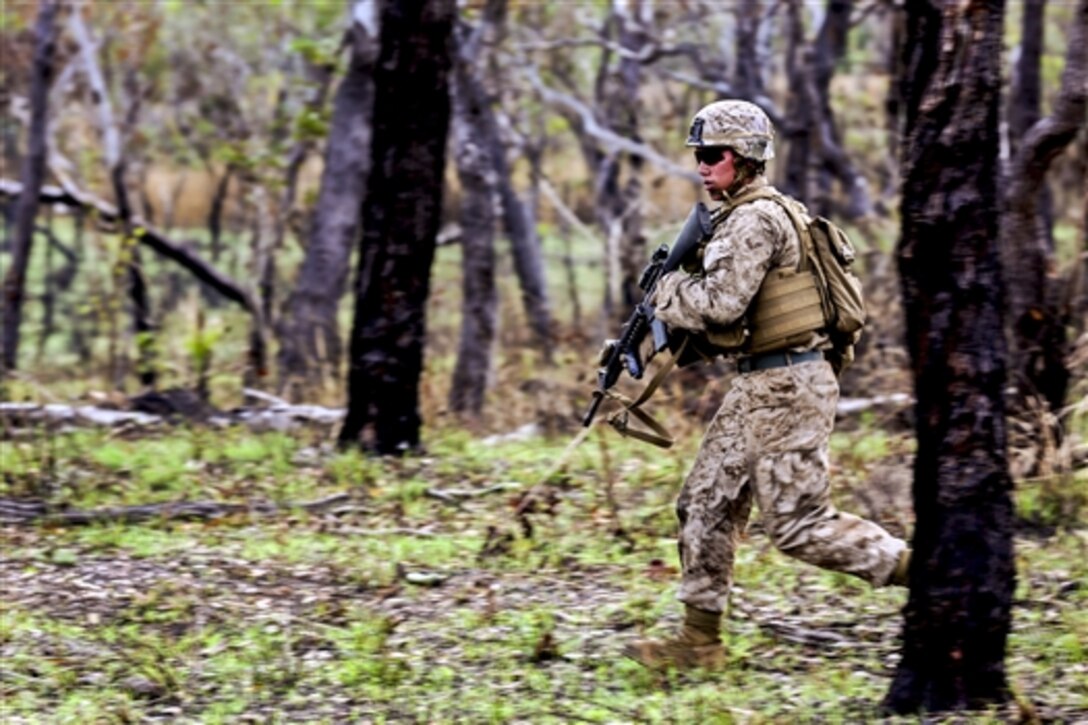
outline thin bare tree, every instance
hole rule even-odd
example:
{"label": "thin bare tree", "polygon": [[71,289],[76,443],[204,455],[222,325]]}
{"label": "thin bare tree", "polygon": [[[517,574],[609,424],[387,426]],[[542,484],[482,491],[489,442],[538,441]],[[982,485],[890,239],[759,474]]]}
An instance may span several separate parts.
{"label": "thin bare tree", "polygon": [[4,277],[2,302],[3,324],[2,342],[3,346],[2,371],[15,370],[18,360],[19,332],[25,295],[26,274],[36,226],[35,222],[39,206],[38,192],[44,181],[46,166],[49,87],[55,71],[54,61],[57,36],[57,16],[60,3],[53,0],[41,0],[34,28],[35,46],[31,71],[29,95],[31,108],[28,132],[27,152],[23,158],[22,185],[33,192],[20,195],[16,209],[11,264]]}

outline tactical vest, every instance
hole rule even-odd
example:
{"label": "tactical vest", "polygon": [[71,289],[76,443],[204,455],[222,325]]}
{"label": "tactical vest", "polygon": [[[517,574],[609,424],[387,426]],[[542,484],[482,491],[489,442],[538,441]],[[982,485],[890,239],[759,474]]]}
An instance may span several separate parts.
{"label": "tactical vest", "polygon": [[808,343],[814,333],[827,327],[827,303],[823,288],[811,261],[815,252],[798,204],[775,190],[764,187],[740,195],[714,213],[712,220],[715,225],[720,224],[739,206],[760,199],[774,200],[787,212],[799,237],[799,261],[796,268],[778,267],[770,270],[743,318],[735,324],[722,328],[707,327],[706,339],[723,354],[739,353],[754,354],[788,349]]}

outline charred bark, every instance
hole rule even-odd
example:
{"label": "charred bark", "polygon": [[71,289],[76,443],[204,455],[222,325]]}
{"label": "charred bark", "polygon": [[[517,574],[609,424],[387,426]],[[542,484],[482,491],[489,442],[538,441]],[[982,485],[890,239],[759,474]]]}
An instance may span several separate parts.
{"label": "charred bark", "polygon": [[306,253],[297,282],[284,304],[277,330],[280,343],[279,362],[279,386],[282,390],[290,381],[313,382],[321,376],[323,363],[336,375],[340,368],[343,348],[336,318],[337,309],[345,291],[352,248],[358,236],[361,204],[367,192],[367,177],[371,167],[371,120],[375,98],[374,76],[378,53],[378,25],[381,2],[356,2],[353,24],[350,31],[351,59],[347,72],[334,97],[332,118],[317,202],[313,214]]}
{"label": "charred bark", "polygon": [[4,277],[3,290],[3,351],[1,363],[3,371],[15,369],[18,361],[19,331],[25,294],[26,271],[32,246],[39,201],[38,192],[44,181],[47,154],[48,90],[55,71],[54,62],[57,34],[56,20],[59,4],[53,0],[42,0],[35,25],[35,46],[30,83],[31,120],[28,132],[28,150],[23,160],[22,177],[23,187],[34,191],[20,196],[16,209],[11,266]]}
{"label": "charred bark", "polygon": [[419,380],[422,370],[425,334],[425,305],[429,291],[429,275],[440,221],[443,175],[450,111],[448,76],[452,25],[456,10],[454,0],[415,0],[384,5],[381,17],[381,49],[374,82],[373,157],[362,214],[363,236],[355,286],[356,296],[348,381],[349,412],[338,437],[342,445],[358,444],[379,454],[400,454],[420,448]]}
{"label": "charred bark", "polygon": [[907,6],[909,32],[904,48],[903,78],[907,113],[901,237],[897,251],[917,403],[915,407],[918,444],[914,468],[913,498],[916,518],[902,657],[884,705],[897,713],[973,708],[1008,700],[1009,691],[1004,662],[1014,586],[1012,485],[1006,457],[1006,430],[1003,391],[1006,369],[1006,351],[1002,334],[1002,284],[997,242],[998,120],[1003,2],[965,4],[947,0],[938,7],[916,2]]}

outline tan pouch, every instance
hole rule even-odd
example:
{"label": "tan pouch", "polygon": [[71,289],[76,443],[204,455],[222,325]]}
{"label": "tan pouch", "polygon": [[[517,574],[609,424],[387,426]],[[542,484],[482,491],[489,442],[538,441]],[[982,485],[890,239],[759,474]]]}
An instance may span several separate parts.
{"label": "tan pouch", "polygon": [[813,273],[807,269],[799,271],[787,268],[778,268],[768,273],[750,309],[751,340],[747,349],[751,354],[787,349],[810,342],[812,333],[825,327],[825,302],[820,292],[820,287]]}

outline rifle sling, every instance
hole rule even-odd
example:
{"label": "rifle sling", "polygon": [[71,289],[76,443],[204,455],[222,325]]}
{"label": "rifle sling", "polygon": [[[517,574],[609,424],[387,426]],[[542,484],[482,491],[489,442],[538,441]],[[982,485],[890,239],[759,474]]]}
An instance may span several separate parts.
{"label": "rifle sling", "polygon": [[[613,390],[604,391],[606,396],[620,402],[623,408],[609,416],[608,423],[622,435],[640,440],[662,448],[670,448],[675,441],[668,430],[640,407],[646,403],[675,365],[676,361],[683,353],[691,337],[686,336],[676,352],[670,351],[668,360],[654,375],[638,397],[633,400],[627,396]],[[629,420],[631,415],[638,419],[647,429],[632,428]]]}

